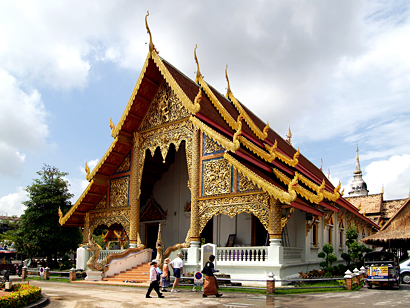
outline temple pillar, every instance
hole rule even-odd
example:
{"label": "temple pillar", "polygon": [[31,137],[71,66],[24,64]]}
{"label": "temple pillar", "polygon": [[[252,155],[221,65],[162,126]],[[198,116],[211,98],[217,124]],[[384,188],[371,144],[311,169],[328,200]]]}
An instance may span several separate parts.
{"label": "temple pillar", "polygon": [[131,165],[130,188],[130,235],[129,233],[130,248],[134,248],[137,247],[139,229],[140,217],[140,196],[141,192],[140,188],[141,184],[140,171],[144,166],[140,166],[140,136],[138,132],[134,132],[133,144],[131,160],[132,160]]}
{"label": "temple pillar", "polygon": [[198,194],[199,196],[199,174],[200,152],[200,137],[198,128],[194,127],[192,139],[192,153],[191,179],[190,187],[191,193],[191,212],[190,230],[191,246],[199,247],[200,240],[199,223]]}
{"label": "temple pillar", "polygon": [[82,232],[83,238],[83,246],[87,246],[88,242],[89,229],[90,223],[89,212],[87,212],[85,216],[84,223],[84,228]]}
{"label": "temple pillar", "polygon": [[281,205],[276,198],[271,197],[270,201],[269,212],[269,223],[268,227],[270,247],[269,245],[268,250],[268,262],[271,262],[275,264],[283,264],[283,247],[281,246],[282,236],[282,228],[281,223],[282,213],[282,209]]}

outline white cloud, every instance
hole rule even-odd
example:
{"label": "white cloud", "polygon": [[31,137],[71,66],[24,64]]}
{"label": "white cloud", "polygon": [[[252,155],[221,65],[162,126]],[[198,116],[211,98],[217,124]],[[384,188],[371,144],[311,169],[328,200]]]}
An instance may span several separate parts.
{"label": "white cloud", "polygon": [[6,215],[10,216],[15,215],[20,216],[24,211],[26,207],[22,204],[23,201],[27,201],[28,200],[27,193],[22,187],[18,187],[17,192],[4,196],[0,198],[0,212],[2,215]]}
{"label": "white cloud", "polygon": [[375,161],[369,164],[365,169],[365,174],[363,178],[367,184],[369,191],[374,193],[381,192],[383,184],[384,186],[384,200],[408,198],[409,192],[409,188],[408,175],[410,171],[410,154],[405,154],[400,156],[396,155],[391,157],[387,160]]}
{"label": "white cloud", "polygon": [[30,92],[23,90],[16,79],[0,68],[0,157],[2,157],[0,164],[0,174],[14,176],[18,175],[22,170],[26,155],[25,151],[34,151],[44,147],[49,133],[48,127],[46,123],[48,113],[44,106],[39,93],[35,89]]}

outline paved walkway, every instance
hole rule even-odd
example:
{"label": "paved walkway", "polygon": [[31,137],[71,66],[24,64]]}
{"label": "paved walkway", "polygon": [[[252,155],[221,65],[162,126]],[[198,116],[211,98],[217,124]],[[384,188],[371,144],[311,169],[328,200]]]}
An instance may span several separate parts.
{"label": "paved walkway", "polygon": [[116,307],[153,307],[162,306],[185,307],[264,307],[310,307],[314,308],[329,307],[355,308],[362,307],[410,307],[410,285],[402,285],[399,290],[381,289],[377,288],[371,289],[363,288],[356,292],[323,293],[279,296],[272,296],[235,293],[226,293],[220,298],[211,297],[203,298],[201,292],[194,292],[186,289],[179,293],[164,293],[165,299],[155,298],[155,292],[150,295],[154,297],[150,299],[145,298],[146,288],[120,286],[92,285],[44,281],[30,281],[31,284],[41,287],[43,292],[50,298],[50,303],[47,307],[53,308],[68,307],[76,308],[89,307],[109,308]]}

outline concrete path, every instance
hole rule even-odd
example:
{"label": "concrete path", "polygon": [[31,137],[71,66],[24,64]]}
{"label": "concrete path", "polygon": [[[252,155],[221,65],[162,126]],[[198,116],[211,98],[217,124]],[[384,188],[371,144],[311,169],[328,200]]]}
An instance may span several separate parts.
{"label": "concrete path", "polygon": [[154,297],[150,299],[145,298],[146,288],[118,286],[73,284],[46,281],[30,281],[31,284],[41,287],[43,293],[50,297],[50,303],[47,307],[53,308],[68,307],[78,308],[87,307],[105,307],[109,308],[118,307],[156,307],[160,306],[189,307],[271,307],[340,307],[344,308],[373,307],[410,307],[410,285],[403,285],[399,290],[381,289],[377,288],[371,289],[363,288],[356,292],[323,293],[279,296],[273,296],[232,293],[226,293],[220,298],[211,297],[203,298],[201,292],[193,292],[189,290],[183,290],[179,293],[164,293],[165,299],[157,298],[155,292],[150,295]]}

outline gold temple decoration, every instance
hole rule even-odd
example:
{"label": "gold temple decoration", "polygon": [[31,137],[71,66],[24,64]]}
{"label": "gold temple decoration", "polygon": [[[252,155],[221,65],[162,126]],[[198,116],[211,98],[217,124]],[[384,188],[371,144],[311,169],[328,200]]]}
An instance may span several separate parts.
{"label": "gold temple decoration", "polygon": [[337,220],[340,227],[344,221],[345,213],[346,215],[346,210],[342,210],[344,211],[340,211],[338,215],[337,213]]}
{"label": "gold temple decoration", "polygon": [[325,182],[324,178],[321,185],[320,186],[310,180],[299,172],[295,172],[295,175],[297,175],[299,180],[307,186],[313,190],[317,191],[322,189],[322,192],[325,198],[331,201],[335,201],[339,199],[340,197],[340,193],[339,193],[341,186],[340,180],[338,186],[334,189],[334,193],[333,194],[329,192],[324,189]]}
{"label": "gold temple decoration", "polygon": [[277,158],[288,165],[294,167],[299,163],[298,158],[300,155],[300,150],[298,149],[295,153],[292,159],[278,151],[277,144],[277,139],[272,146],[265,144],[266,152],[261,148],[241,135],[239,139],[242,144],[249,150],[261,158],[270,163],[274,161]]}
{"label": "gold temple decoration", "polygon": [[237,123],[235,120],[231,115],[223,106],[219,101],[208,85],[204,80],[201,74],[196,82],[202,87],[202,89],[208,97],[218,112],[225,121],[232,129],[236,131],[237,129]]}
{"label": "gold temple decoration", "polygon": [[194,49],[194,58],[197,65],[197,69],[196,74],[195,83],[198,83],[199,79],[203,77],[200,71],[199,62],[196,54],[197,44]]}
{"label": "gold temple decoration", "polygon": [[206,155],[212,154],[218,152],[222,152],[226,150],[211,138],[208,135],[204,134],[204,141],[203,154]]}
{"label": "gold temple decoration", "polygon": [[110,117],[110,124],[111,132],[111,136],[115,138],[115,125]]}
{"label": "gold temple decoration", "polygon": [[254,214],[261,222],[266,230],[268,231],[269,215],[269,194],[265,193],[260,193],[256,194],[252,194],[229,196],[221,198],[217,198],[198,200],[199,212],[199,226],[201,233],[206,224],[211,218],[221,214],[226,215],[232,218],[241,213],[245,212]]}
{"label": "gold temple decoration", "polygon": [[101,167],[105,161],[109,156],[113,150],[118,141],[118,136],[117,136],[112,143],[106,152],[92,171],[92,172],[87,174],[86,179],[89,181],[94,178],[95,175]]}
{"label": "gold temple decoration", "polygon": [[209,160],[203,162],[203,195],[206,196],[225,194],[231,193],[232,183],[232,168],[228,161],[222,158],[217,159]]}
{"label": "gold temple decoration", "polygon": [[[321,186],[317,186],[315,190],[316,190],[317,195],[309,191],[303,187],[299,185],[295,187],[295,191],[300,195],[313,203],[318,204],[322,201],[324,197],[322,191],[323,193],[325,182],[323,181]],[[282,181],[285,185],[289,185],[293,180],[292,180],[276,168],[272,168],[274,173],[280,181]],[[301,180],[299,172],[295,172],[295,177],[296,181]]]}
{"label": "gold temple decoration", "polygon": [[127,177],[123,177],[112,179],[110,185],[110,199],[109,206],[110,208],[125,207],[129,206],[129,183],[130,181],[129,176],[125,176]]}
{"label": "gold temple decoration", "polygon": [[347,227],[351,227],[350,226],[352,222],[355,217],[356,216],[352,215],[351,218],[350,217],[347,221]]}
{"label": "gold temple decoration", "polygon": [[288,184],[288,192],[284,191],[262,178],[252,171],[247,168],[226,152],[223,157],[230,162],[233,166],[236,169],[250,180],[255,184],[266,192],[273,197],[279,199],[281,203],[289,204],[296,199],[297,196],[295,190],[298,187],[297,178],[292,179]]}
{"label": "gold temple decoration", "polygon": [[191,114],[195,114],[200,111],[201,105],[198,103],[193,104],[186,94],[175,80],[164,64],[161,59],[156,52],[151,52],[151,56],[154,62],[159,69],[164,78],[178,97],[179,99],[182,103],[188,110]]}
{"label": "gold temple decoration", "polygon": [[262,140],[265,140],[268,135],[269,125],[268,123],[262,131],[258,128],[250,117],[246,112],[242,106],[237,100],[234,96],[230,88],[229,78],[228,77],[227,70],[228,66],[226,66],[225,73],[228,86],[226,97],[231,100],[231,101],[239,113],[239,114],[243,116],[245,121],[257,137]]}
{"label": "gold temple decoration", "polygon": [[191,113],[184,106],[178,97],[169,85],[164,81],[159,85],[157,92],[154,97],[143,120],[139,127],[138,131],[144,131],[149,130],[185,119],[189,117]]}
{"label": "gold temple decoration", "polygon": [[312,220],[309,224],[309,221],[306,222],[306,237],[312,228],[313,226],[314,225],[318,225],[316,224],[320,221],[320,217],[315,215],[314,214]]}
{"label": "gold temple decoration", "polygon": [[290,118],[289,120],[289,127],[288,132],[286,136],[287,137],[286,141],[291,145],[292,145],[291,141],[292,135],[290,127]]}
{"label": "gold temple decoration", "polygon": [[360,202],[358,207],[357,208],[360,212],[361,209],[361,202]]}
{"label": "gold temple decoration", "polygon": [[85,165],[86,177],[89,177],[90,173],[90,170],[86,161]]}
{"label": "gold temple decoration", "polygon": [[194,125],[215,141],[225,149],[229,151],[234,152],[239,149],[240,145],[239,140],[238,140],[240,137],[235,140],[231,141],[214,130],[195,117],[191,116],[190,119]]}
{"label": "gold temple decoration", "polygon": [[154,44],[153,44],[151,32],[148,25],[147,20],[148,15],[149,17],[149,11],[147,11],[147,13],[145,17],[145,21],[147,32],[149,35],[150,39],[149,46],[149,50],[151,54],[154,50],[157,54],[158,53],[156,49],[155,48]]}
{"label": "gold temple decoration", "polygon": [[296,209],[292,207],[290,210],[290,212],[287,217],[282,217],[281,220],[281,229],[283,229],[286,225],[292,214],[295,210]]}
{"label": "gold temple decoration", "polygon": [[334,213],[332,212],[328,212],[330,213],[325,213],[325,216],[323,220],[324,221],[323,228],[324,228],[328,225],[333,225],[333,215]]}
{"label": "gold temple decoration", "polygon": [[62,215],[61,208],[59,211],[59,221],[60,225],[66,224],[65,223],[75,211],[81,203],[85,197],[86,197],[94,182],[94,180],[91,180],[91,181],[80,197],[77,201],[63,217]]}

